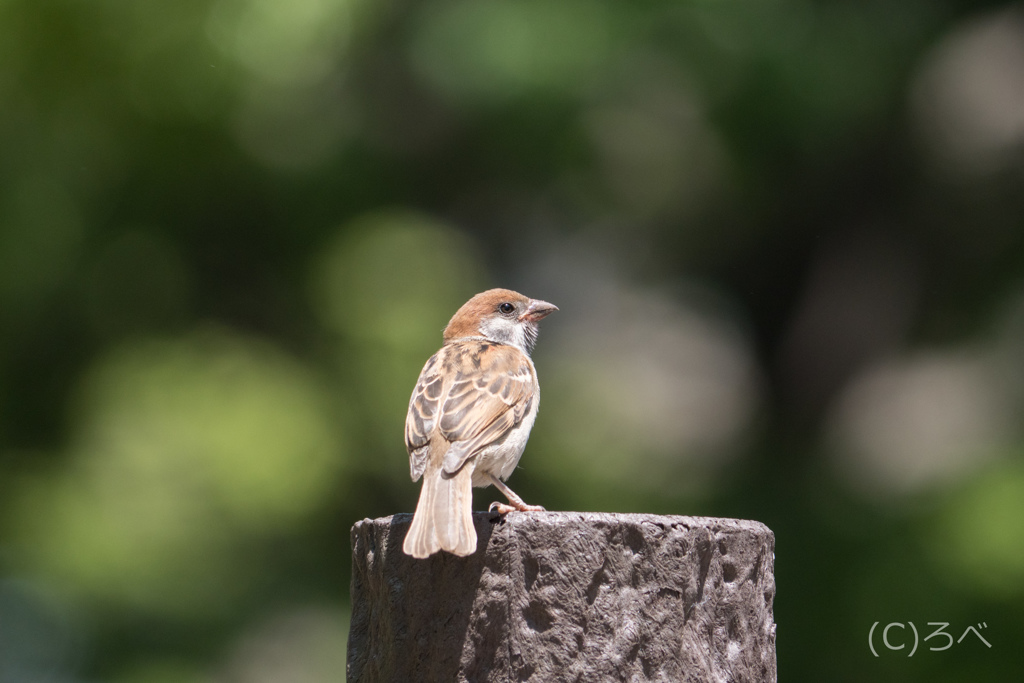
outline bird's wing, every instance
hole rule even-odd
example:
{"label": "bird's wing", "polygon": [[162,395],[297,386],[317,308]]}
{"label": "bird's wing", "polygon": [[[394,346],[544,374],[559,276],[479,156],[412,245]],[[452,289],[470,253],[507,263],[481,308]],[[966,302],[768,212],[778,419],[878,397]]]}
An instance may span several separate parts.
{"label": "bird's wing", "polygon": [[443,362],[442,357],[446,348],[428,359],[420,375],[411,397],[405,427],[405,440],[410,459],[410,473],[413,481],[417,480],[423,475],[428,461],[430,437],[435,428],[444,388]]}
{"label": "bird's wing", "polygon": [[532,364],[527,356],[514,347],[483,342],[471,342],[457,345],[463,347],[449,355],[451,383],[441,409],[438,423],[441,434],[451,444],[444,458],[443,470],[450,474],[457,472],[467,460],[492,443],[502,440],[514,426],[520,423],[534,401],[536,377]]}

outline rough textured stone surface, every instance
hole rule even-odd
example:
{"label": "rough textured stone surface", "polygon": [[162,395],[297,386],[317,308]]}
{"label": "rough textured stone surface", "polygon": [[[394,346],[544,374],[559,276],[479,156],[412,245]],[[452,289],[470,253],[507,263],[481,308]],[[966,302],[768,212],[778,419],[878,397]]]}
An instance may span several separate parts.
{"label": "rough textured stone surface", "polygon": [[473,515],[479,537],[477,553],[462,559],[443,552],[421,561],[408,557],[400,549],[412,515],[360,521],[353,528],[352,616],[348,660],[349,682],[620,681],[776,682],[775,629],[772,616],[774,536],[766,526],[752,521],[655,515],[558,512],[512,513],[501,520],[488,512]]}

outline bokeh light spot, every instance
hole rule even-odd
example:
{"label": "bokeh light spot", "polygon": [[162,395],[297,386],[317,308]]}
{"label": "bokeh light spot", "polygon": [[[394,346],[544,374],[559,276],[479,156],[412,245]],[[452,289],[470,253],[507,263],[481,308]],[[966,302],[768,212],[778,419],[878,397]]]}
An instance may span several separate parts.
{"label": "bokeh light spot", "polygon": [[222,51],[259,77],[277,83],[312,83],[326,75],[347,46],[352,29],[352,12],[354,0],[300,0],[296,2],[282,3],[271,0],[219,0],[213,5],[207,27],[212,41]]}
{"label": "bokeh light spot", "polygon": [[484,280],[480,259],[473,244],[463,235],[439,222],[418,214],[396,211],[385,211],[360,217],[344,228],[336,241],[326,249],[313,274],[313,295],[322,319],[329,327],[353,339],[403,350],[440,346],[441,332],[457,308],[476,292]]}
{"label": "bokeh light spot", "polygon": [[305,170],[324,163],[333,158],[355,125],[355,113],[347,95],[332,87],[287,87],[271,86],[252,86],[242,98],[234,117],[233,132],[240,145],[255,159],[267,167],[277,170]]}
{"label": "bokeh light spot", "polygon": [[215,609],[244,587],[250,571],[232,555],[246,540],[290,528],[318,507],[336,484],[342,451],[325,394],[302,366],[267,344],[214,330],[175,341],[142,343],[122,349],[94,367],[83,385],[68,467],[57,476],[41,476],[15,505],[16,533],[32,566],[69,590],[95,599],[134,603],[146,608],[176,612]]}
{"label": "bokeh light spot", "polygon": [[961,177],[996,171],[1018,160],[1024,141],[1024,10],[1012,5],[975,20],[957,25],[924,60],[911,92],[912,111],[927,149],[940,171],[953,177]]}
{"label": "bokeh light spot", "polygon": [[343,374],[355,385],[365,426],[382,448],[395,452],[394,458],[359,458],[360,466],[371,468],[394,480],[408,481],[408,468],[402,443],[405,415],[411,391],[426,360],[441,346],[443,329],[457,309],[474,294],[486,288],[486,276],[474,244],[460,232],[423,215],[399,211],[382,211],[363,216],[344,227],[311,268],[311,297],[324,326],[338,334],[337,363]]}
{"label": "bokeh light spot", "polygon": [[602,2],[580,0],[552,3],[540,0],[512,3],[451,2],[431,6],[412,45],[413,66],[427,83],[457,100],[501,101],[534,90],[553,92],[574,91],[597,74],[611,47],[611,17],[608,7]]}
{"label": "bokeh light spot", "polygon": [[930,538],[933,556],[952,582],[959,586],[965,581],[974,589],[995,598],[1007,598],[1024,595],[1024,476],[1019,454],[1015,462],[988,469],[948,499]]}
{"label": "bokeh light spot", "polygon": [[998,456],[1012,437],[1012,420],[999,378],[998,366],[987,355],[965,352],[923,353],[910,358],[885,361],[869,367],[851,381],[838,400],[829,423],[833,459],[844,480],[864,495],[886,497],[924,490],[954,480]]}
{"label": "bokeh light spot", "polygon": [[540,270],[547,271],[545,291],[561,308],[538,346],[536,355],[545,395],[539,431],[550,439],[553,457],[533,459],[528,466],[553,470],[563,475],[621,481],[626,478],[639,489],[693,492],[720,468],[738,454],[738,447],[759,403],[759,379],[749,346],[723,298],[695,287],[681,298],[631,285],[603,266],[600,256],[577,249],[561,250],[552,245]]}
{"label": "bokeh light spot", "polygon": [[661,55],[635,55],[616,65],[616,94],[591,107],[583,114],[582,121],[598,158],[603,184],[629,213],[640,218],[669,214],[690,214],[721,186],[728,159],[713,130],[705,121],[702,100],[690,85],[688,77]]}

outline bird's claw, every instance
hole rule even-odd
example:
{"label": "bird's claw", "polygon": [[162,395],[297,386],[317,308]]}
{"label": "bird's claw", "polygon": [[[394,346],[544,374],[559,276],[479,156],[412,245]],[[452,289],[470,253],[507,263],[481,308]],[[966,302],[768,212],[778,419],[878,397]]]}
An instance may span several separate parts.
{"label": "bird's claw", "polygon": [[502,503],[495,501],[488,508],[489,512],[497,512],[501,515],[505,515],[513,511],[531,512],[546,511],[544,507],[537,505],[532,505],[522,504],[521,507]]}

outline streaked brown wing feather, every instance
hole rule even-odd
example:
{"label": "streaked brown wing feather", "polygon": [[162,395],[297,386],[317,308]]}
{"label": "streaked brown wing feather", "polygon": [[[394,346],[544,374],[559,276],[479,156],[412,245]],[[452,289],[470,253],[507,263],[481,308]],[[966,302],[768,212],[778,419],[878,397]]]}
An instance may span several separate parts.
{"label": "streaked brown wing feather", "polygon": [[441,398],[443,394],[443,376],[441,371],[442,365],[439,361],[439,354],[435,354],[426,362],[411,396],[405,427],[405,439],[410,458],[410,473],[413,481],[419,480],[427,465],[431,433],[434,431]]}
{"label": "streaked brown wing feather", "polygon": [[471,353],[462,354],[450,389],[442,407],[438,425],[441,433],[451,444],[444,458],[443,469],[449,473],[454,473],[471,457],[487,446],[504,438],[511,429],[522,420],[533,399],[535,376],[527,356],[512,347],[478,343]]}

